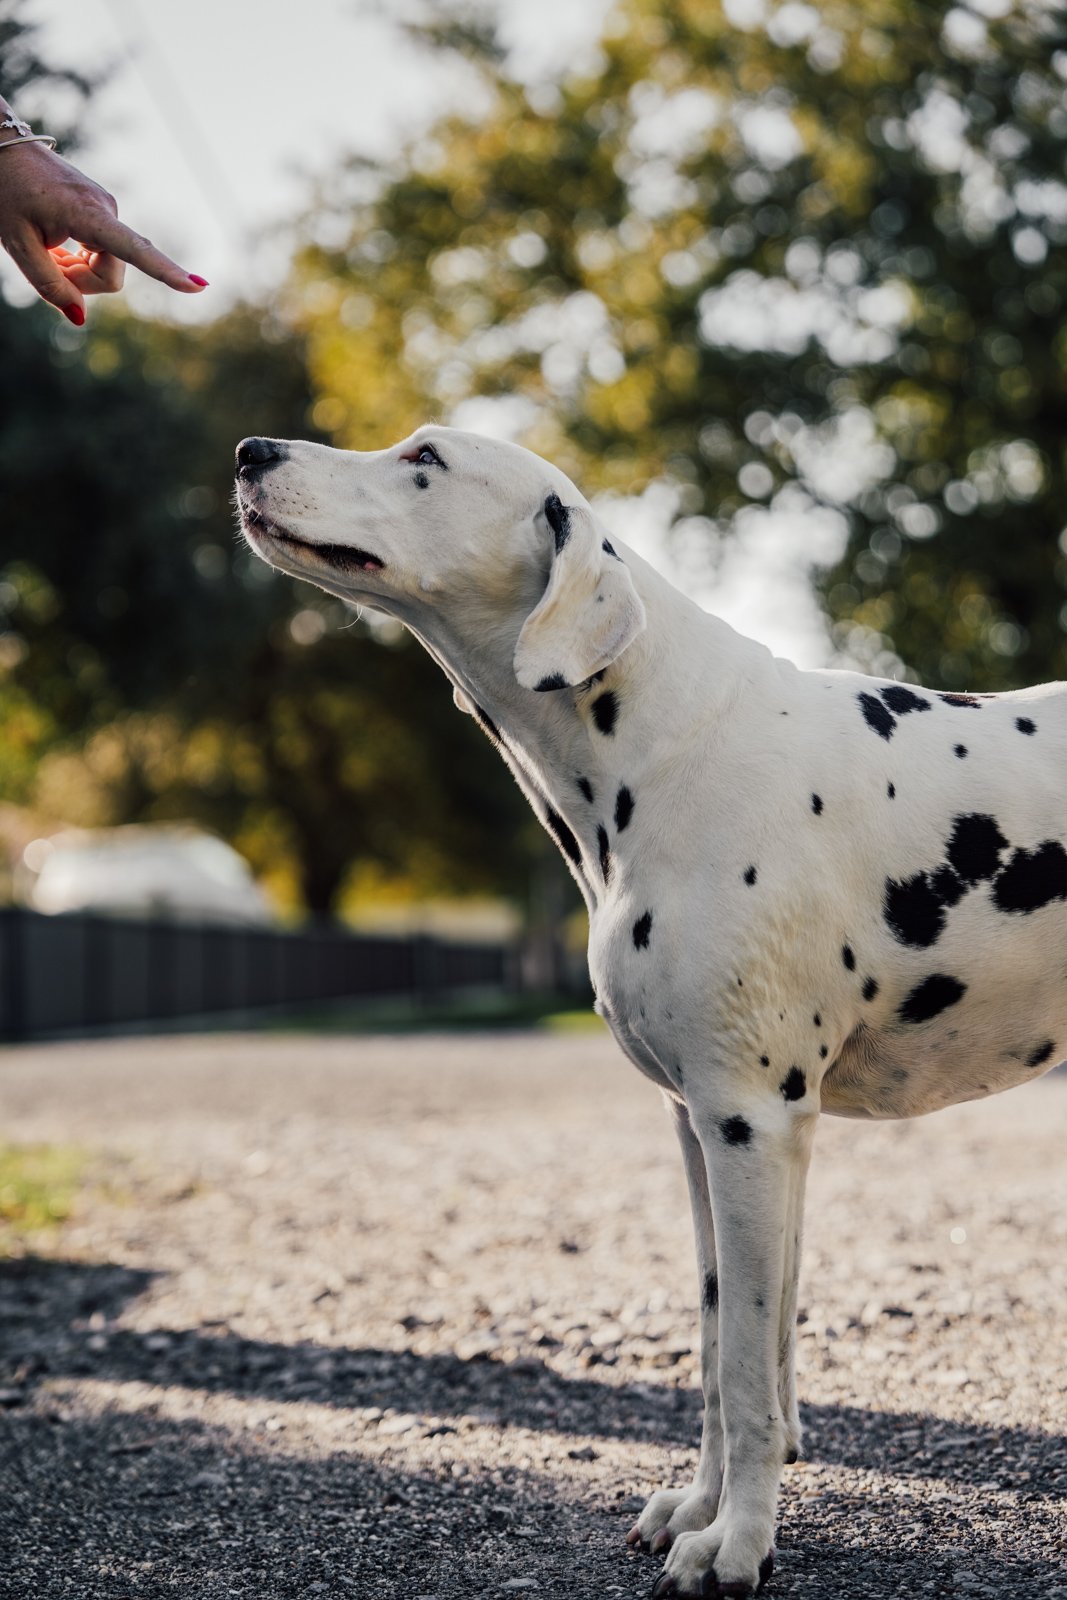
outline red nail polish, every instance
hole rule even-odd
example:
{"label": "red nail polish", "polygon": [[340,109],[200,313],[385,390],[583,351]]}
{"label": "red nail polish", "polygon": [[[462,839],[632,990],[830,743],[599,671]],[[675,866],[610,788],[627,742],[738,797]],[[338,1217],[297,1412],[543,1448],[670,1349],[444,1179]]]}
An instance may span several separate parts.
{"label": "red nail polish", "polygon": [[84,325],[85,319],[85,313],[82,307],[75,305],[70,305],[63,308],[63,314],[74,325],[80,327]]}
{"label": "red nail polish", "polygon": [[188,274],[189,281],[201,287],[209,286],[207,279],[195,274]]}

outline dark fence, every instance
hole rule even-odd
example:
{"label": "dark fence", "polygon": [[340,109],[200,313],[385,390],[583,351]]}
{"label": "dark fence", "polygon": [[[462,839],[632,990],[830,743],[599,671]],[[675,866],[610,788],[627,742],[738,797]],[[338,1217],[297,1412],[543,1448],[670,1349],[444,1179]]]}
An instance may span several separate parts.
{"label": "dark fence", "polygon": [[513,987],[517,968],[514,951],[508,945],[461,943],[425,935],[388,937],[358,935],[331,928],[290,931],[155,920],[141,921],[77,913],[49,916],[15,907],[0,909],[0,1040],[17,1040],[304,1004],[330,1000],[401,996],[433,1001],[467,988]]}

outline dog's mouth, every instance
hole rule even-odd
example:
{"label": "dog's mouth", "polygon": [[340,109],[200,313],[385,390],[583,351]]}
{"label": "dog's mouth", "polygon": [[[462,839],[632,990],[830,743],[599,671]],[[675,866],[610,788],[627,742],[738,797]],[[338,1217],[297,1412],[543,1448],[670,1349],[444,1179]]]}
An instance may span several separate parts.
{"label": "dog's mouth", "polygon": [[316,557],[337,571],[344,573],[381,571],[386,564],[372,553],[357,547],[332,543],[312,543],[292,535],[265,517],[255,508],[242,503],[241,514],[245,527],[286,549]]}

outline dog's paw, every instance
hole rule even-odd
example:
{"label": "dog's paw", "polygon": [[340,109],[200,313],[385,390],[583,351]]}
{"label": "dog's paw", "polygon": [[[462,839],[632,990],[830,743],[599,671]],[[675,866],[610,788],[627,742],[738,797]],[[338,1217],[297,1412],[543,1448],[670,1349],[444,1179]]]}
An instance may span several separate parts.
{"label": "dog's paw", "polygon": [[667,1549],[680,1534],[702,1530],[711,1524],[716,1514],[718,1496],[711,1496],[694,1485],[687,1489],[660,1491],[652,1495],[627,1535],[627,1542],[631,1545],[647,1546],[654,1554]]}
{"label": "dog's paw", "polygon": [[656,1600],[718,1600],[722,1597],[746,1597],[757,1593],[770,1578],[774,1563],[774,1551],[766,1529],[731,1524],[724,1517],[703,1531],[682,1533],[672,1547],[665,1568],[652,1592]]}

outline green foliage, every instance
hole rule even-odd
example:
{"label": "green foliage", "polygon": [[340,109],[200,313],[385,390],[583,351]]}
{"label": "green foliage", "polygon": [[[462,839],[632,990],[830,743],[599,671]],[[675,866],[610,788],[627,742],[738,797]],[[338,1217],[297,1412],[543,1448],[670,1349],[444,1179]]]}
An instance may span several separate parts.
{"label": "green foliage", "polygon": [[365,165],[352,170],[353,228],[340,248],[306,247],[293,282],[293,303],[329,423],[345,442],[379,446],[472,395],[518,395],[530,402],[526,439],[594,488],[633,489],[660,475],[680,485],[682,513],[710,537],[751,506],[836,506],[847,520],[848,551],[824,584],[839,646],[882,670],[907,667],[932,683],[1007,686],[1067,671],[1061,617],[1067,572],[1057,541],[1067,503],[1064,454],[1066,257],[1067,11],[1028,0],[971,10],[889,0],[723,7],[712,0],[629,0],[586,73],[527,89],[507,76],[496,41],[468,28],[457,43],[481,67],[495,99],[488,119],[447,121],[369,184]]}

